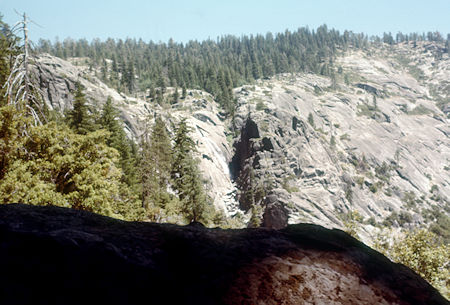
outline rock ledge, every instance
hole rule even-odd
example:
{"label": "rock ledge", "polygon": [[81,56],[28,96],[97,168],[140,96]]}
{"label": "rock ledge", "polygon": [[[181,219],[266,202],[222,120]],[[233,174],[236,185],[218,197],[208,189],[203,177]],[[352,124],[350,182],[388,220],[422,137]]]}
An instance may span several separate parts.
{"label": "rock ledge", "polygon": [[176,225],[129,222],[120,221],[90,213],[55,207],[39,207],[15,204],[0,206],[0,304],[73,304],[88,303],[119,304],[365,304],[449,304],[435,289],[408,268],[391,262],[385,257],[339,230],[329,230],[316,225],[302,224],[289,226],[283,230],[255,229],[231,230],[209,229],[199,225],[181,227]]}

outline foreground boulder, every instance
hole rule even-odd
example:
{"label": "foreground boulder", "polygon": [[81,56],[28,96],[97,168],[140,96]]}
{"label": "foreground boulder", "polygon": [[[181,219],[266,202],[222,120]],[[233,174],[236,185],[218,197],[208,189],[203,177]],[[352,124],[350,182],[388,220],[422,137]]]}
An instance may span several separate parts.
{"label": "foreground boulder", "polygon": [[450,304],[425,281],[406,267],[396,264],[339,230],[330,230],[314,225],[303,224],[289,226],[282,230],[256,229],[234,230],[208,229],[199,224],[182,227],[177,225],[125,222],[85,212],[55,207],[38,207],[23,205],[0,205],[0,304],[84,304],[88,303],[109,304],[349,304]]}

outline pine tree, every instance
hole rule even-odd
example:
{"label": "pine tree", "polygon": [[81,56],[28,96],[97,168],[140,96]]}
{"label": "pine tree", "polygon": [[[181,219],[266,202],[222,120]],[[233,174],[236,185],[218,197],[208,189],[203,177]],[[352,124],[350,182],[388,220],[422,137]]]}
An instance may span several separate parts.
{"label": "pine tree", "polygon": [[156,97],[156,92],[154,87],[152,85],[149,89],[149,93],[148,97],[151,101],[152,100]]}
{"label": "pine tree", "polygon": [[188,134],[191,130],[187,124],[186,119],[182,119],[175,130],[175,135],[173,151],[172,178],[172,185],[178,196],[180,201],[180,211],[188,223],[196,221],[203,222],[208,222],[211,214],[211,208],[208,207],[206,195],[202,184],[201,177],[197,164],[192,154],[195,149],[195,144]]}
{"label": "pine tree", "polygon": [[3,106],[7,104],[6,93],[6,87],[4,86],[9,76],[11,71],[12,59],[18,55],[18,51],[17,46],[18,38],[12,34],[10,30],[8,25],[2,22],[0,14],[0,106]]}
{"label": "pine tree", "polygon": [[114,148],[120,153],[120,159],[119,164],[123,171],[122,181],[131,187],[135,187],[137,183],[136,170],[135,162],[136,162],[135,154],[133,154],[130,142],[127,138],[121,122],[119,118],[119,111],[113,106],[111,97],[108,98],[105,104],[104,104],[99,122],[100,127],[110,132],[110,135],[106,142],[108,146]]}
{"label": "pine tree", "polygon": [[156,102],[160,105],[162,105],[164,102],[164,96],[160,89],[157,89],[156,92]]}
{"label": "pine tree", "polygon": [[256,179],[255,174],[253,168],[250,168],[250,170],[248,180],[248,185],[249,183],[247,194],[246,192],[247,198],[247,199],[250,205],[251,215],[248,225],[248,227],[253,228],[262,226],[261,225],[261,220],[262,208],[259,203],[256,202],[257,193],[257,189],[255,181]]}
{"label": "pine tree", "polygon": [[182,92],[181,99],[185,99],[187,94],[187,91],[185,83],[183,83],[182,90]]}
{"label": "pine tree", "polygon": [[157,85],[159,88],[160,93],[161,93],[163,96],[166,91],[166,83],[164,77],[161,75],[160,75],[157,81]]}
{"label": "pine tree", "polygon": [[164,122],[159,116],[155,121],[150,135],[145,135],[141,145],[141,154],[140,169],[142,188],[142,204],[151,220],[156,221],[158,216],[165,212],[167,214],[169,208],[168,204],[173,201],[168,192],[172,162],[171,145],[169,136]]}
{"label": "pine tree", "polygon": [[131,59],[128,63],[127,70],[126,68],[125,75],[125,84],[128,90],[128,92],[132,93],[134,92],[135,82],[135,73],[134,64],[132,60]]}
{"label": "pine tree", "polygon": [[1,54],[2,60],[6,60],[7,65],[6,68],[10,72],[5,83],[1,83],[2,89],[6,89],[7,103],[13,105],[19,110],[26,109],[27,115],[30,115],[34,121],[34,125],[41,124],[46,120],[44,112],[44,103],[34,73],[32,73],[32,67],[36,65],[33,63],[30,48],[30,43],[28,37],[28,30],[27,26],[30,22],[25,13],[23,13],[23,20],[16,24],[15,28],[19,27],[23,34],[23,45],[19,47],[17,38],[12,33],[8,26],[4,25],[0,19],[0,24],[2,32],[1,44],[3,45],[1,52],[7,54]]}
{"label": "pine tree", "polygon": [[[165,44],[147,43],[130,39],[125,41],[109,39],[105,41],[95,41],[89,44],[84,40],[64,42],[46,43],[40,44],[39,51],[49,51],[53,54],[61,57],[72,56],[76,53],[89,57],[90,63],[94,69],[101,63],[101,57],[112,58],[112,71],[108,71],[111,84],[120,90],[133,91],[136,87],[147,88],[149,84],[161,88],[161,92],[165,93],[165,85],[157,84],[162,80],[173,86],[180,86],[184,85],[190,88],[206,90],[217,98],[224,91],[219,79],[221,71],[225,71],[226,86],[233,88],[260,77],[269,77],[276,73],[297,72],[305,71],[320,72],[323,66],[323,73],[327,75],[330,68],[322,64],[335,56],[339,50],[346,50],[350,46],[357,48],[365,48],[368,44],[367,36],[346,31],[342,34],[325,26],[320,26],[316,32],[305,28],[301,28],[294,32],[287,31],[276,35],[269,34],[265,36],[250,37],[246,36],[240,37],[229,36],[221,38],[217,41],[191,42],[184,44],[171,43],[170,47]],[[426,39],[426,35],[421,35],[414,34],[404,38],[398,38],[409,40]],[[429,33],[429,39],[442,41],[442,36],[435,33]],[[388,43],[394,42],[391,34],[385,34],[384,40]],[[134,65],[134,73],[138,78],[130,78],[131,65]],[[380,37],[374,41],[383,41]],[[134,80],[135,86],[129,86]]]}
{"label": "pine tree", "polygon": [[76,134],[66,126],[53,122],[40,126],[27,128],[27,137],[21,136],[21,129],[28,125],[26,121],[31,119],[16,111],[10,106],[0,108],[1,129],[10,130],[0,136],[0,148],[6,144],[12,148],[4,151],[5,155],[0,170],[0,199],[0,203],[21,202],[36,205],[55,205],[90,211],[113,216],[114,210],[113,205],[122,201],[119,195],[119,184],[120,170],[115,165],[117,158],[117,151],[105,145],[105,132],[99,131],[84,135]]}
{"label": "pine tree", "polygon": [[89,113],[88,108],[86,104],[86,98],[83,92],[83,88],[80,82],[76,82],[76,88],[73,105],[73,109],[68,113],[67,117],[69,126],[73,129],[76,133],[84,135],[96,129],[93,123],[93,119]]}
{"label": "pine tree", "polygon": [[172,103],[174,104],[178,102],[179,98],[178,86],[177,88],[176,86],[173,94],[172,97]]}

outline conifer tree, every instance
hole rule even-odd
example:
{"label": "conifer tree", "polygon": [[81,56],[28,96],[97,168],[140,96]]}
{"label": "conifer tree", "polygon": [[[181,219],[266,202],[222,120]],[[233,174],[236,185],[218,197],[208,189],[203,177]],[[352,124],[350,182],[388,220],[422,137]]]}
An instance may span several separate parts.
{"label": "conifer tree", "polygon": [[166,83],[164,78],[163,75],[160,75],[157,81],[157,86],[158,86],[160,91],[162,95],[166,92]]}
{"label": "conifer tree", "polygon": [[2,16],[0,14],[0,106],[3,106],[7,104],[6,93],[6,89],[7,89],[4,85],[6,82],[11,71],[11,64],[14,57],[18,55],[18,50],[16,45],[18,38],[11,33],[8,25],[2,22],[1,18]]}
{"label": "conifer tree", "polygon": [[142,187],[142,204],[151,220],[157,220],[156,217],[167,211],[163,211],[171,208],[167,205],[173,200],[168,192],[172,159],[170,139],[168,135],[165,123],[160,117],[157,117],[154,124],[150,135],[145,135],[141,144],[142,148],[140,168]]}
{"label": "conifer tree", "polygon": [[95,130],[92,118],[88,111],[88,108],[86,104],[86,98],[83,92],[83,87],[80,82],[76,82],[76,88],[73,105],[73,109],[69,112],[67,117],[69,126],[73,129],[76,133],[84,135],[91,131]]}
{"label": "conifer tree", "polygon": [[203,222],[208,222],[211,214],[211,209],[208,205],[206,195],[202,183],[200,173],[198,169],[197,163],[192,154],[195,149],[195,144],[189,136],[190,129],[187,124],[186,119],[182,119],[176,128],[173,151],[172,178],[173,187],[180,200],[180,211],[188,223],[196,221]]}
{"label": "conifer tree", "polygon": [[156,92],[154,87],[152,85],[149,89],[149,93],[148,97],[151,101],[152,100],[156,97]]}
{"label": "conifer tree", "polygon": [[131,59],[128,63],[127,70],[126,68],[125,75],[125,83],[127,88],[130,93],[134,92],[135,82],[135,73],[134,64],[132,60]]}
{"label": "conifer tree", "polygon": [[114,148],[119,152],[120,156],[119,164],[123,171],[122,181],[132,188],[137,184],[136,169],[135,165],[136,159],[131,147],[130,142],[127,138],[121,122],[118,116],[119,116],[118,110],[113,106],[111,97],[108,98],[105,104],[104,104],[99,122],[100,127],[110,132],[110,135],[106,142],[108,146]]}
{"label": "conifer tree", "polygon": [[178,86],[177,88],[176,86],[172,97],[172,103],[174,104],[178,102],[179,98]]}
{"label": "conifer tree", "polygon": [[39,124],[46,120],[44,112],[44,104],[34,73],[32,73],[32,66],[36,66],[34,65],[30,51],[30,43],[28,37],[28,25],[30,21],[24,12],[23,17],[23,21],[18,22],[15,27],[19,26],[20,29],[23,33],[23,45],[19,47],[17,37],[10,31],[8,26],[4,25],[0,19],[0,24],[2,32],[2,43],[7,50],[5,58],[8,63],[7,68],[10,72],[5,83],[0,84],[3,89],[6,89],[7,103],[14,106],[19,110],[26,109],[28,115],[32,116],[34,121],[34,125]]}
{"label": "conifer tree", "polygon": [[181,99],[185,99],[187,94],[187,91],[185,83],[183,83],[182,90],[182,92]]}
{"label": "conifer tree", "polygon": [[22,136],[21,131],[30,119],[10,106],[0,108],[0,129],[8,132],[0,133],[0,149],[4,154],[0,167],[0,203],[20,202],[37,205],[52,205],[63,206],[100,213],[106,215],[114,216],[117,206],[124,202],[120,197],[119,190],[119,179],[121,172],[115,165],[118,155],[116,150],[108,147],[105,143],[106,131],[97,131],[84,135],[76,134],[66,126],[52,122],[36,127],[32,126],[27,129],[27,137]]}

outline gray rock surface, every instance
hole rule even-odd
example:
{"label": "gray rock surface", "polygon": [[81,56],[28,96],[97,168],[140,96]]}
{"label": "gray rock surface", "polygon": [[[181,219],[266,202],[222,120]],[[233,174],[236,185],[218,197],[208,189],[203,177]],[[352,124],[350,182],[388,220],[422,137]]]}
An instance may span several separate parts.
{"label": "gray rock surface", "polygon": [[[110,88],[103,83],[89,71],[88,67],[81,65],[77,66],[68,61],[45,54],[37,57],[38,77],[46,101],[50,109],[54,109],[62,112],[72,108],[73,96],[77,80],[85,87],[84,92],[91,107],[99,111],[109,96],[112,98],[114,106],[118,108],[128,136],[138,142],[146,127],[152,125],[156,116],[160,115],[165,118],[169,129],[183,117],[187,118],[187,122],[193,131],[191,136],[197,145],[197,155],[204,180],[208,182],[206,186],[209,194],[217,208],[221,209],[227,216],[236,215],[238,209],[234,194],[236,190],[232,182],[228,163],[231,159],[232,149],[227,139],[228,128],[219,114],[219,107],[210,94],[197,90],[188,90],[187,98],[178,103],[164,108],[154,103],[150,103],[140,98],[129,97]],[[80,64],[80,60],[72,59],[73,62]],[[175,89],[168,88],[169,93]]]}
{"label": "gray rock surface", "polygon": [[[235,89],[238,100],[236,127],[245,130],[245,119],[250,116],[260,129],[260,139],[253,139],[252,148],[259,147],[248,159],[248,163],[258,160],[258,165],[254,171],[260,184],[273,184],[273,192],[278,195],[277,189],[283,188],[288,192],[287,197],[279,200],[289,211],[289,223],[308,221],[330,227],[342,225],[339,215],[356,209],[366,220],[371,217],[379,221],[394,212],[409,210],[413,215],[419,213],[420,208],[448,205],[450,197],[450,132],[449,117],[437,106],[441,100],[437,95],[448,98],[450,91],[436,89],[447,82],[450,71],[450,60],[446,54],[437,65],[427,60],[433,54],[421,53],[423,49],[413,50],[407,45],[400,45],[397,50],[379,50],[373,54],[349,51],[337,60],[344,72],[337,76],[336,88],[332,87],[331,78],[310,74],[291,74],[279,75],[269,80],[262,80],[253,85]],[[423,70],[425,75],[420,81],[412,76],[410,67],[403,67],[398,62],[398,55],[410,58],[412,66],[418,58],[424,59],[415,69]],[[414,192],[419,208],[407,207],[404,197],[406,192]],[[274,143],[274,150],[271,154],[264,150],[265,142]],[[440,195],[432,197],[431,188],[437,189]],[[310,113],[314,121],[314,127],[307,121]],[[249,183],[240,185],[240,189],[245,191]],[[432,83],[436,92],[434,96],[430,94]],[[355,80],[345,84],[344,78]]]}
{"label": "gray rock surface", "polygon": [[[356,209],[365,219],[371,217],[380,222],[394,211],[410,211],[418,223],[422,223],[421,210],[435,206],[442,207],[450,203],[450,128],[446,102],[450,97],[450,60],[447,53],[437,60],[431,43],[424,42],[415,47],[405,43],[392,47],[382,46],[365,51],[349,50],[336,59],[336,67],[342,67],[342,73],[337,73],[334,83],[331,78],[307,73],[278,75],[234,90],[238,103],[234,120],[224,119],[210,94],[191,89],[186,100],[164,108],[139,98],[133,98],[118,93],[101,82],[84,66],[76,66],[66,61],[46,55],[38,57],[40,81],[45,93],[45,98],[51,108],[62,110],[71,108],[73,85],[78,79],[86,88],[86,94],[91,104],[98,108],[110,95],[120,111],[130,138],[138,139],[144,128],[158,114],[173,123],[185,116],[193,130],[192,136],[197,144],[200,166],[210,194],[216,206],[230,216],[243,211],[249,220],[252,201],[269,209],[263,214],[263,223],[279,226],[306,221],[330,227],[343,227],[342,216]],[[409,206],[404,199],[407,192],[416,198]],[[307,120],[311,114],[313,125]]]}

